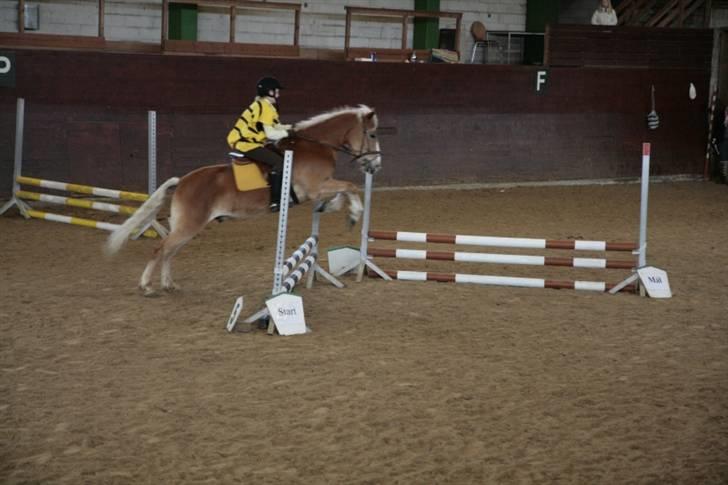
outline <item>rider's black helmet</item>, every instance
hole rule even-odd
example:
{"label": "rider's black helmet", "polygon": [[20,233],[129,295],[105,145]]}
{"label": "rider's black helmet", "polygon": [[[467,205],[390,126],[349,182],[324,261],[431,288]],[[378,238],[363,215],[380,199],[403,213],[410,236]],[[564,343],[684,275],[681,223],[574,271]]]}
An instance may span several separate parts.
{"label": "rider's black helmet", "polygon": [[272,77],[264,77],[258,81],[257,86],[257,94],[260,96],[268,96],[270,91],[277,89],[283,89],[283,87],[277,79]]}

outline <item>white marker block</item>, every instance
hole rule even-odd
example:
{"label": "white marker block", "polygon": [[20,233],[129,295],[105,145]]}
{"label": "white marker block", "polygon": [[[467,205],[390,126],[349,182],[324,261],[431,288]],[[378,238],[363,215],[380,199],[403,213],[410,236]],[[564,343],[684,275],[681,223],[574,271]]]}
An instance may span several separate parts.
{"label": "white marker block", "polygon": [[359,249],[350,247],[339,247],[331,249],[327,252],[329,271],[333,276],[340,276],[358,267],[361,258]]}

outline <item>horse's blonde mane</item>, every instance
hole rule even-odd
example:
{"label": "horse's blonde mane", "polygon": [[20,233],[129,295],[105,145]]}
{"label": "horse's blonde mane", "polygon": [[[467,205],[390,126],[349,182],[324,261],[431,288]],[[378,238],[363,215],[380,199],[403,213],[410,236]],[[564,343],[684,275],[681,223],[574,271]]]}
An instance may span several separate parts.
{"label": "horse's blonde mane", "polygon": [[295,129],[298,130],[309,128],[327,121],[339,115],[348,113],[357,115],[359,119],[373,111],[370,107],[362,104],[357,107],[350,107],[348,106],[336,108],[326,112],[319,114],[295,124]]}

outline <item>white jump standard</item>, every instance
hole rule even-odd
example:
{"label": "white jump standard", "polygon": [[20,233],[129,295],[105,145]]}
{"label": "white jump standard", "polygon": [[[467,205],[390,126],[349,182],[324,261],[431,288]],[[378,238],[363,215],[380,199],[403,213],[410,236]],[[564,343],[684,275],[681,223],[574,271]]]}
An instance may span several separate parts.
{"label": "white jump standard", "polygon": [[[344,288],[343,284],[318,264],[319,250],[318,239],[320,220],[320,212],[318,207],[314,207],[311,235],[284,261],[287,230],[287,224],[293,160],[293,152],[286,150],[284,161],[276,252],[272,297],[290,294],[306,275],[308,276],[306,287],[311,288],[316,273],[338,288]],[[246,319],[245,323],[250,324],[268,317],[268,333],[272,335],[277,328],[281,334],[281,326],[285,323],[270,311],[271,302],[278,298],[273,298],[267,302],[265,307]],[[226,327],[230,333],[235,329],[238,316],[243,302],[238,298]],[[300,298],[289,295],[291,308],[287,312],[303,311]]]}

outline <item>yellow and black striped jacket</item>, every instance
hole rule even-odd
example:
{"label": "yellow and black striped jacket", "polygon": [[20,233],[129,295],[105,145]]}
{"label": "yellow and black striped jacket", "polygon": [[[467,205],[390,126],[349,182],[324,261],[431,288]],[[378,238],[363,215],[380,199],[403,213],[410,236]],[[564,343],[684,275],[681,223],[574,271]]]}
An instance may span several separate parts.
{"label": "yellow and black striped jacket", "polygon": [[266,140],[266,136],[263,125],[276,126],[279,124],[279,116],[276,107],[264,97],[257,97],[253,102],[240,116],[237,120],[234,126],[227,136],[228,145],[233,149],[245,152],[264,146]]}

